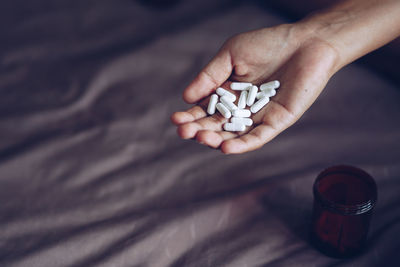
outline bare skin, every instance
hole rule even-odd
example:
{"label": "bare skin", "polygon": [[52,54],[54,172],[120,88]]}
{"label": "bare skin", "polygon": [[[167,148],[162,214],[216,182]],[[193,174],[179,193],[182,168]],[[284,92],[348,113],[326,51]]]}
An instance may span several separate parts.
{"label": "bare skin", "polygon": [[[172,122],[177,125],[179,135],[184,139],[196,139],[199,143],[218,149],[227,154],[247,152],[261,147],[298,120],[317,98],[329,80],[339,69],[365,54],[383,45],[400,35],[400,0],[349,0],[340,2],[336,5],[293,24],[285,24],[270,28],[266,28],[237,35],[228,40],[217,54],[184,91],[183,97],[186,102],[197,104],[188,110],[174,113],[171,117]],[[205,112],[209,96],[220,86],[228,89],[231,81],[241,81],[258,84],[276,79],[282,82],[278,92],[264,108],[252,116],[254,124],[243,132],[225,132],[222,128],[227,119],[218,114],[209,117]]]}

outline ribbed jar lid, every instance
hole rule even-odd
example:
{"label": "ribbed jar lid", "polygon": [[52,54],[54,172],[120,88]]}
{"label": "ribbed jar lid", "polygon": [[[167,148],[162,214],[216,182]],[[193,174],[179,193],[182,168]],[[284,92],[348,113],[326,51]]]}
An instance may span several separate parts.
{"label": "ribbed jar lid", "polygon": [[361,169],[352,166],[344,165],[338,165],[326,169],[320,173],[314,183],[313,190],[315,200],[323,206],[334,212],[345,215],[357,215],[367,212],[373,208],[377,200],[377,187],[373,178],[367,173]]}

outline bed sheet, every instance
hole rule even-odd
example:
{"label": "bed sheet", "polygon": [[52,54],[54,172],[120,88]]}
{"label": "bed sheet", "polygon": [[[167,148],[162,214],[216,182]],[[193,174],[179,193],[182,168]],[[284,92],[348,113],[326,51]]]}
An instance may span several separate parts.
{"label": "bed sheet", "polygon": [[[0,266],[300,266],[399,266],[400,232],[400,95],[399,84],[392,83],[365,67],[355,64],[347,66],[334,76],[316,102],[297,123],[259,150],[241,155],[224,156],[221,152],[179,138],[169,119],[171,112],[188,108],[180,96],[184,88],[227,38],[239,32],[286,22],[287,18],[249,1],[182,1],[171,7],[159,9],[129,1],[41,1],[3,3],[0,87]],[[326,167],[343,163],[359,166],[375,177],[378,185],[378,204],[371,224],[369,245],[365,253],[349,260],[332,259],[321,254],[307,242],[312,204],[312,185],[318,173]]]}

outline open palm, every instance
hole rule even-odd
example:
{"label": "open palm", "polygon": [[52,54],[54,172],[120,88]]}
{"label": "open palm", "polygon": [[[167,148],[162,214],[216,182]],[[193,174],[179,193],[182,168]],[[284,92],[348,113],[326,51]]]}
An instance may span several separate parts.
{"label": "open palm", "polygon": [[[242,153],[259,148],[295,122],[306,111],[319,95],[334,72],[338,53],[328,44],[309,33],[295,29],[293,25],[286,24],[275,27],[258,30],[237,35],[226,42],[217,54],[184,91],[184,100],[189,103],[197,103],[194,107],[182,112],[175,112],[170,119],[178,126],[178,134],[185,139],[195,138],[198,142],[216,148],[220,148],[223,153]],[[247,127],[246,131],[237,133],[223,131],[223,124],[229,120],[217,113],[209,117],[206,112],[209,95],[215,91],[218,86],[228,89],[231,81],[237,81],[250,82],[257,85],[272,80],[279,80],[281,85],[276,94],[265,107],[251,117],[254,122],[253,126]]]}

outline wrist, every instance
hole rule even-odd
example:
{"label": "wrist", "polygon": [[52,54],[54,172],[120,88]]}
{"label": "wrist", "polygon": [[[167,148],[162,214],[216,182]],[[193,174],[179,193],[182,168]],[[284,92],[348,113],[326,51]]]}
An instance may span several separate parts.
{"label": "wrist", "polygon": [[329,22],[329,21],[316,16],[311,16],[304,19],[293,24],[295,31],[299,37],[300,43],[300,47],[310,49],[310,47],[314,48],[323,49],[326,53],[326,57],[329,57],[332,63],[330,70],[330,75],[332,75],[345,65],[347,64],[346,61],[345,54],[340,43],[331,37],[335,35],[336,27]]}
{"label": "wrist", "polygon": [[368,53],[384,45],[400,35],[400,16],[398,15],[400,11],[400,1],[396,0],[350,0],[346,1],[340,1],[332,7],[309,16],[297,23],[298,27],[307,32],[308,38],[321,41],[329,45],[337,52],[338,58],[336,66],[337,70]]}

